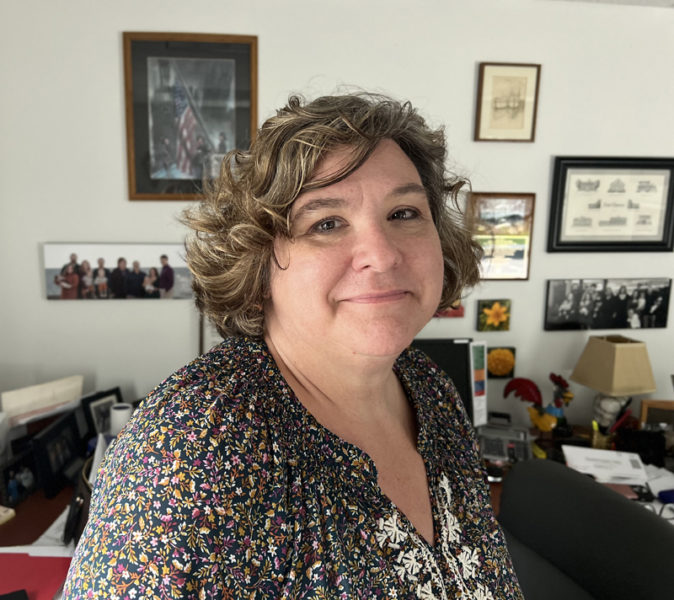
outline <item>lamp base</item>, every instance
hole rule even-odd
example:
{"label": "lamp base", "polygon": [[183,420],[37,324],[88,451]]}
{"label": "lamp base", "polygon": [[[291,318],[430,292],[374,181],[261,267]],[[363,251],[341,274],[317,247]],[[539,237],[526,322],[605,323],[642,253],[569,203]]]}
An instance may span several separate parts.
{"label": "lamp base", "polygon": [[600,393],[595,396],[594,405],[594,419],[600,427],[608,428],[614,423],[618,414],[629,399],[629,397],[623,396],[619,397],[609,396]]}

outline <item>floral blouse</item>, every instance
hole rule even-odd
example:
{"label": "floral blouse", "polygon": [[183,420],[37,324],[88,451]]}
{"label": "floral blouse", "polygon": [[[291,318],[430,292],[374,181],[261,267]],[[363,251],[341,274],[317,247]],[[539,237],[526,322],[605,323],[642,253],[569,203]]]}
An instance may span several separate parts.
{"label": "floral blouse", "polygon": [[72,562],[64,592],[65,599],[315,599],[332,598],[465,599],[488,600],[522,598],[500,528],[494,518],[474,436],[453,385],[422,353],[407,349],[395,363],[395,370],[417,415],[418,449],[426,465],[436,536],[431,546],[378,487],[376,465],[362,450],[340,439],[317,422],[292,393],[263,341],[232,337],[169,377],[146,398],[108,452],[93,492],[89,520]]}

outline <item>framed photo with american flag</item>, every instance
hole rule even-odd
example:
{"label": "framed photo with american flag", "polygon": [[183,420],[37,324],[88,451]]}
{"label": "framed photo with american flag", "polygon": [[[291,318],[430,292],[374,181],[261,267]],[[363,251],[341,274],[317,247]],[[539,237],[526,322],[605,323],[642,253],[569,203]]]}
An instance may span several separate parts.
{"label": "framed photo with american flag", "polygon": [[143,32],[123,32],[129,200],[187,200],[200,198],[204,180],[217,177],[224,155],[232,149],[248,149],[257,126],[257,36]]}

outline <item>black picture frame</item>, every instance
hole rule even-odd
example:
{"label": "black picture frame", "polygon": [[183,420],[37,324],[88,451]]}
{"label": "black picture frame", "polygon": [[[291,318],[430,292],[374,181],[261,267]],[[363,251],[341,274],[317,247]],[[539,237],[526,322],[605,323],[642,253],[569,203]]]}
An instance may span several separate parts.
{"label": "black picture frame", "polygon": [[57,495],[64,485],[69,481],[73,481],[83,464],[82,453],[82,445],[76,418],[75,411],[70,411],[34,436],[32,440],[33,453],[37,472],[38,482],[43,488],[46,497],[51,498]]}
{"label": "black picture frame", "polygon": [[38,479],[32,447],[3,462],[0,466],[0,504],[4,506],[15,507],[28,497],[38,486]]}
{"label": "black picture frame", "polygon": [[235,149],[248,149],[257,128],[257,36],[242,35],[143,32],[123,32],[129,200],[194,200],[200,197],[203,179],[215,177],[225,152]]}
{"label": "black picture frame", "polygon": [[114,403],[122,402],[122,397],[120,387],[116,387],[103,391],[96,392],[82,398],[81,403],[87,424],[89,437],[93,437],[101,433],[106,433],[109,427],[109,418],[110,406]]}
{"label": "black picture frame", "polygon": [[672,251],[674,244],[674,158],[558,156],[554,160],[554,165],[547,251],[552,252],[603,252]]}
{"label": "black picture frame", "polygon": [[672,280],[667,278],[569,278],[546,280],[546,300],[544,330],[551,331],[593,329],[634,329],[666,328]]}

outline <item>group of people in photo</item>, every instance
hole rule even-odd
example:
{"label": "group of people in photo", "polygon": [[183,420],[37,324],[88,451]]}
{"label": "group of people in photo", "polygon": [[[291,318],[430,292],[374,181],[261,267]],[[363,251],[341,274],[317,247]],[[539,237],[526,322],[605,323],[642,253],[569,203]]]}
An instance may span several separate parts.
{"label": "group of people in photo", "polygon": [[602,329],[607,328],[646,328],[666,326],[669,291],[669,286],[640,283],[629,287],[623,283],[613,284],[609,280],[603,285],[595,281],[578,282],[578,281],[565,282],[566,291],[562,300],[557,304],[555,322],[560,323],[576,323],[582,328]]}
{"label": "group of people in photo", "polygon": [[127,260],[121,256],[117,261],[117,267],[111,270],[105,264],[105,258],[98,258],[96,266],[92,267],[90,261],[85,259],[78,263],[77,253],[71,253],[68,261],[54,280],[60,288],[60,299],[103,299],[114,298],[118,299],[135,298],[172,298],[174,286],[174,272],[167,255],[163,254],[160,258],[161,268],[152,267],[146,272],[141,269],[139,260],[133,260],[129,270]]}

